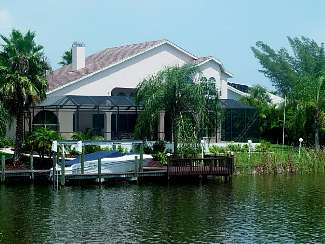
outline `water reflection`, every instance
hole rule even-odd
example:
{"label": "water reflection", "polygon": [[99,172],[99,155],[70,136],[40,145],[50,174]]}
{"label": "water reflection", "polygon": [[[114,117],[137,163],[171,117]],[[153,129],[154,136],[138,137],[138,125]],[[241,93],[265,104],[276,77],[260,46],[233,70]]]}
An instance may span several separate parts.
{"label": "water reflection", "polygon": [[234,179],[232,184],[224,184],[212,183],[201,185],[197,184],[189,185],[130,185],[91,187],[84,188],[78,187],[67,187],[56,193],[46,186],[0,186],[0,242],[13,242],[18,241],[28,243],[43,242],[84,242],[88,241],[99,242],[174,242],[269,242],[325,242],[325,176],[292,176],[290,177],[238,177]]}

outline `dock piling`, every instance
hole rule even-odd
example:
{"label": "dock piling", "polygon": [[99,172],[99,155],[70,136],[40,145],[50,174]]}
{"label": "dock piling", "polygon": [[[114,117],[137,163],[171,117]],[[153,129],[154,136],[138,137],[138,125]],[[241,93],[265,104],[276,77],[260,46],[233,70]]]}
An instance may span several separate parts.
{"label": "dock piling", "polygon": [[33,152],[31,152],[30,155],[30,162],[31,176],[31,180],[34,181],[34,167],[33,163],[34,165],[33,160]]}
{"label": "dock piling", "polygon": [[1,182],[5,182],[5,155],[2,155],[1,160]]}
{"label": "dock piling", "polygon": [[101,183],[101,158],[98,158],[98,183]]}
{"label": "dock piling", "polygon": [[81,174],[84,174],[84,162],[85,156],[84,151],[85,151],[83,146],[82,151],[82,152],[80,156],[80,160],[81,170]]}
{"label": "dock piling", "polygon": [[56,171],[57,161],[57,154],[55,151],[53,154],[53,169],[52,173],[53,181],[52,179],[53,183],[53,189],[54,189],[58,188],[56,187],[57,181],[56,177],[57,173]]}
{"label": "dock piling", "polygon": [[138,176],[138,156],[135,156],[135,168],[134,172],[136,177]]}
{"label": "dock piling", "polygon": [[64,150],[62,150],[62,154],[61,165],[61,185],[64,186],[65,184],[65,155]]}
{"label": "dock piling", "polygon": [[143,166],[143,161],[144,163],[143,156],[143,150],[144,152],[143,144],[141,144],[140,147],[140,158],[139,167],[139,171],[142,172]]}

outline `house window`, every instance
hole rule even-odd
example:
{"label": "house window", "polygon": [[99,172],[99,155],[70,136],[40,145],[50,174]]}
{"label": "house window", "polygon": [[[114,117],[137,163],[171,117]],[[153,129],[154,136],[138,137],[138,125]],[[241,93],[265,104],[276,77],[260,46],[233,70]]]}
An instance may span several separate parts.
{"label": "house window", "polygon": [[33,119],[33,128],[35,129],[41,127],[47,128],[50,129],[57,131],[59,126],[57,117],[53,112],[45,110],[43,110],[36,114]]}

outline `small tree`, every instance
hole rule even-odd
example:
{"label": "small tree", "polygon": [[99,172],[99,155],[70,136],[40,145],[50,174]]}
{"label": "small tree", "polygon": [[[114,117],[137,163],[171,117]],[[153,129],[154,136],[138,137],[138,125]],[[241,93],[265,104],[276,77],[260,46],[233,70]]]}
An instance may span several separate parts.
{"label": "small tree", "polygon": [[72,62],[72,49],[65,51],[62,57],[62,59],[58,64],[63,66],[66,65],[71,64]]}
{"label": "small tree", "polygon": [[185,65],[181,67],[170,67],[163,70],[140,83],[137,88],[136,100],[138,104],[142,104],[144,109],[139,116],[136,127],[136,134],[142,137],[147,134],[151,134],[158,121],[160,112],[164,111],[168,114],[171,121],[172,139],[174,143],[174,152],[177,153],[177,147],[180,136],[181,123],[186,116],[186,121],[191,121],[193,128],[193,134],[197,140],[200,133],[201,129],[208,125],[216,125],[216,116],[211,115],[217,113],[218,109],[217,103],[218,99],[217,95],[208,95],[211,94],[216,94],[216,88],[208,85],[206,82],[200,82],[201,76],[196,66],[189,65]]}

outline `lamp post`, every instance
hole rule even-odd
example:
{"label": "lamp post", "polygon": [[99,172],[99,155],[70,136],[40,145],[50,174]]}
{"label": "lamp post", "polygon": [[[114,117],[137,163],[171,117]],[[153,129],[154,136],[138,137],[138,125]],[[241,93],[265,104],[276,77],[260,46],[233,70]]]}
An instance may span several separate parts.
{"label": "lamp post", "polygon": [[252,144],[252,140],[248,140],[248,144],[249,154],[249,160],[251,157],[251,152]]}
{"label": "lamp post", "polygon": [[302,144],[303,140],[303,138],[299,138],[299,156],[300,158]]}

